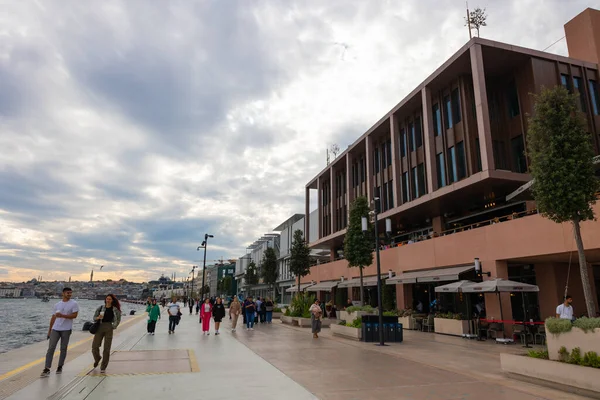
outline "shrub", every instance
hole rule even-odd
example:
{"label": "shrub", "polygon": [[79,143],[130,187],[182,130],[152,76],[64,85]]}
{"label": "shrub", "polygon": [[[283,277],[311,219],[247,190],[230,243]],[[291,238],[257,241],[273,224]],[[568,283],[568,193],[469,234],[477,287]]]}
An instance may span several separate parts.
{"label": "shrub", "polygon": [[409,317],[413,315],[414,311],[412,309],[408,308],[400,311],[400,316],[405,317]]}
{"label": "shrub", "polygon": [[338,325],[345,326],[346,326],[346,321],[344,320],[340,320],[340,323],[339,321]]}
{"label": "shrub", "polygon": [[596,328],[600,328],[600,318],[593,318],[581,317],[583,318],[576,319],[572,326],[574,326],[581,329],[585,332],[592,331],[593,333]]}
{"label": "shrub", "polygon": [[284,315],[289,317],[290,315],[291,317],[291,309],[288,307],[285,312]]}
{"label": "shrub", "polygon": [[347,326],[355,328],[361,328],[362,326],[362,319],[361,317],[357,317],[359,318],[355,318],[351,323],[346,323],[346,327]]}
{"label": "shrub", "polygon": [[557,335],[571,331],[573,325],[570,320],[562,319],[550,317],[545,320],[545,326],[548,331],[549,332],[555,335]]}
{"label": "shrub", "polygon": [[283,310],[279,307],[274,307],[273,310],[274,313],[281,313],[282,311]]}
{"label": "shrub", "polygon": [[549,354],[547,350],[530,350],[527,355],[530,357],[534,358],[543,359],[549,359]]}
{"label": "shrub", "polygon": [[595,368],[600,368],[600,358],[596,352],[591,351],[584,354],[582,358],[581,351],[579,347],[573,349],[570,354],[564,346],[559,349],[559,361],[564,362],[571,364]]}
{"label": "shrub", "polygon": [[448,319],[458,320],[462,320],[464,319],[462,315],[463,314],[450,312],[448,313],[439,313],[435,314],[435,318]]}
{"label": "shrub", "polygon": [[581,365],[582,361],[581,352],[579,347],[575,347],[571,352],[570,356],[567,362],[571,364]]}
{"label": "shrub", "polygon": [[398,310],[392,310],[390,311],[385,311],[383,314],[383,316],[392,317],[398,316]]}
{"label": "shrub", "polygon": [[565,362],[568,360],[569,356],[569,354],[565,346],[562,346],[559,350],[559,360]]}
{"label": "shrub", "polygon": [[[311,305],[314,303],[315,299],[314,295],[301,294],[293,298],[290,306],[291,312],[290,316],[297,317],[310,318],[310,314],[309,310]],[[309,317],[305,317],[306,314]]]}
{"label": "shrub", "polygon": [[346,312],[351,313],[358,311],[363,311],[368,313],[372,313],[376,310],[374,308],[369,305],[365,305],[367,306],[352,306],[347,308],[346,311]]}
{"label": "shrub", "polygon": [[581,365],[596,368],[600,368],[600,358],[596,352],[591,351],[585,353]]}

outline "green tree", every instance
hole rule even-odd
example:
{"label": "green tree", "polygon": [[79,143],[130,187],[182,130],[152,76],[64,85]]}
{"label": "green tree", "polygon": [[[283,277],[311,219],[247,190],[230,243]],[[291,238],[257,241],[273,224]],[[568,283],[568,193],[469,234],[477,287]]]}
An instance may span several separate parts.
{"label": "green tree", "polygon": [[220,285],[219,290],[220,294],[230,295],[231,294],[232,282],[232,277],[228,275],[226,275],[219,281]]}
{"label": "green tree", "polygon": [[302,230],[298,229],[294,233],[292,245],[290,253],[290,271],[297,277],[297,296],[300,296],[300,279],[310,273],[310,250],[305,240]]}
{"label": "green tree", "polygon": [[244,277],[246,284],[246,285],[250,286],[257,285],[258,283],[259,278],[258,276],[256,264],[252,261],[251,261],[248,266],[245,273]]}
{"label": "green tree", "polygon": [[534,116],[529,120],[528,141],[528,154],[531,160],[530,169],[534,179],[532,190],[538,209],[542,215],[557,223],[571,222],[573,226],[574,236],[578,251],[581,277],[588,316],[595,317],[595,306],[589,280],[588,270],[580,228],[580,222],[595,219],[592,206],[596,199],[595,194],[599,188],[592,161],[594,154],[591,137],[586,131],[584,119],[577,109],[578,95],[573,95],[560,85],[552,89],[544,89],[535,98]]}
{"label": "green tree", "polygon": [[[370,207],[366,197],[362,196],[356,198],[350,206],[348,227],[344,240],[344,255],[347,260],[350,267],[358,267],[360,272],[360,300],[362,306],[364,304],[363,268],[367,266],[371,265],[373,261],[373,245],[372,228],[369,217]],[[362,217],[367,217],[368,225],[368,232],[362,232]]]}
{"label": "green tree", "polygon": [[470,12],[468,18],[465,18],[465,26],[469,26],[469,29],[476,29],[478,38],[480,35],[480,28],[483,26],[487,26],[486,22],[487,18],[486,10],[478,7],[473,11]]}
{"label": "green tree", "polygon": [[265,251],[263,256],[262,265],[262,274],[263,282],[271,286],[273,293],[273,301],[275,298],[275,284],[278,278],[278,273],[279,271],[277,263],[277,255],[274,248],[268,247]]}

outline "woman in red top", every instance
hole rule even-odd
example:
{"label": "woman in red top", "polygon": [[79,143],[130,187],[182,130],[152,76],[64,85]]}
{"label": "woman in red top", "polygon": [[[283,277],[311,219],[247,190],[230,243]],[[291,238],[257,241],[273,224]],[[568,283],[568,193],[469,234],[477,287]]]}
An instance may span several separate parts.
{"label": "woman in red top", "polygon": [[206,298],[204,304],[201,305],[201,310],[200,308],[202,322],[202,326],[203,334],[208,335],[210,334],[209,329],[210,331],[210,322],[212,315],[212,311],[213,307],[208,298]]}

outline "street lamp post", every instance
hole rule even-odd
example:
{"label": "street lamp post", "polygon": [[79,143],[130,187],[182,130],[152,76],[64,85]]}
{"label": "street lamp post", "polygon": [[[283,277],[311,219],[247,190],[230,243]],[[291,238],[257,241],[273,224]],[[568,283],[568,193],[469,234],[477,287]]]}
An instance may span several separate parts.
{"label": "street lamp post", "polygon": [[197,248],[198,252],[200,248],[204,248],[203,268],[202,273],[202,284],[201,293],[202,299],[200,300],[204,300],[205,277],[206,263],[206,258],[207,244],[208,238],[213,238],[214,236],[213,235],[205,234],[205,238],[201,245]]}
{"label": "street lamp post", "polygon": [[198,269],[198,266],[193,266],[191,272],[192,276],[191,289],[191,294],[190,294],[193,298],[194,281],[194,272],[197,267]]}
{"label": "street lamp post", "polygon": [[[378,203],[381,198],[374,196],[373,201],[374,207],[374,231],[376,255],[377,290],[378,308],[378,319],[379,341],[379,346],[385,346],[384,339],[384,335],[382,293],[381,267],[380,264],[380,254],[378,228]],[[362,228],[364,232],[368,231],[367,217],[362,217]],[[391,234],[391,221],[386,218],[386,231]]]}

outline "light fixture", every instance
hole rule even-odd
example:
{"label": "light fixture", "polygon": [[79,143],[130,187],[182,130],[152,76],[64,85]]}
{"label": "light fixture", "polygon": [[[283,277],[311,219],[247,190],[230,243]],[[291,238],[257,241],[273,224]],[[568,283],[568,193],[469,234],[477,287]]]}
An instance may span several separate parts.
{"label": "light fixture", "polygon": [[367,217],[362,217],[361,220],[362,230],[363,232],[367,232],[368,230],[368,222]]}
{"label": "light fixture", "polygon": [[393,272],[390,268],[388,271],[388,278],[392,278],[393,276]]}
{"label": "light fixture", "polygon": [[390,235],[392,232],[392,222],[390,218],[386,218],[385,222],[386,228],[386,234]]}
{"label": "light fixture", "polygon": [[478,276],[486,275],[489,277],[491,276],[491,272],[483,272],[482,269],[481,263],[479,259],[480,258],[474,258],[474,265],[475,271]]}

